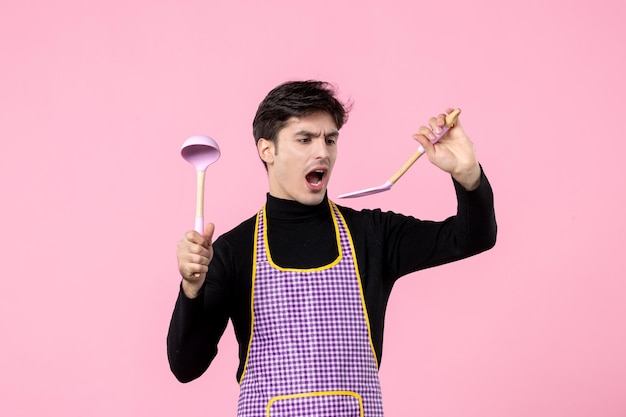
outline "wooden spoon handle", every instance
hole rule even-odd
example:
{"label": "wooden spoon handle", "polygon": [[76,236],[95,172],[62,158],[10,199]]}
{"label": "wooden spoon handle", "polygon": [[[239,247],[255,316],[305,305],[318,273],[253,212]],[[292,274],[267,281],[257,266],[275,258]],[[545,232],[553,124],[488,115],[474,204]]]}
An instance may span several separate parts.
{"label": "wooden spoon handle", "polygon": [[195,230],[202,235],[204,230],[203,218],[204,216],[204,200],[205,178],[205,171],[199,169],[197,172],[196,213]]}

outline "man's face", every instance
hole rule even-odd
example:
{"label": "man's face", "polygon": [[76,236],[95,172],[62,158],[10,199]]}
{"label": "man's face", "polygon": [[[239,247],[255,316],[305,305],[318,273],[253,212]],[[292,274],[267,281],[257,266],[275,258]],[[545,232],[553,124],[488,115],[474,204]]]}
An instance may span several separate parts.
{"label": "man's face", "polygon": [[266,162],[268,169],[270,194],[278,198],[297,201],[303,204],[310,205],[319,204],[324,198],[330,177],[337,155],[337,148],[338,130],[332,117],[327,112],[316,112],[300,118],[292,117],[279,132],[276,141],[259,140],[258,148],[261,158]]}

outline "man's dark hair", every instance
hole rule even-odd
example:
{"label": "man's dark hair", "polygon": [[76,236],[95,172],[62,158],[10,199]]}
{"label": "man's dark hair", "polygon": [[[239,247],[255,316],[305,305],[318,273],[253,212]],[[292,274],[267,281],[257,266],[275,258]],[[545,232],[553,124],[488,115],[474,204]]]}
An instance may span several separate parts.
{"label": "man's dark hair", "polygon": [[275,141],[278,133],[291,117],[303,117],[318,111],[326,112],[332,117],[339,130],[347,120],[349,109],[335,97],[335,89],[329,83],[315,80],[307,81],[292,81],[284,83],[271,90],[259,106],[253,122],[253,135],[257,144],[260,138]]}

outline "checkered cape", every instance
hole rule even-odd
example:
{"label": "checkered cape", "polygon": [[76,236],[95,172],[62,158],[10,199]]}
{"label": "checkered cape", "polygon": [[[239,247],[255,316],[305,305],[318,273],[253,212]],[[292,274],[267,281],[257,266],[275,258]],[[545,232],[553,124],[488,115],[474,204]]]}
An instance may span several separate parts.
{"label": "checkered cape", "polygon": [[265,210],[261,210],[257,215],[255,261],[253,277],[252,312],[252,332],[240,387],[237,417],[383,417],[382,401],[377,364],[371,340],[368,319],[351,238],[344,220],[334,203],[329,203],[333,216],[340,254],[330,265],[309,269],[283,268],[273,263],[267,242]]}

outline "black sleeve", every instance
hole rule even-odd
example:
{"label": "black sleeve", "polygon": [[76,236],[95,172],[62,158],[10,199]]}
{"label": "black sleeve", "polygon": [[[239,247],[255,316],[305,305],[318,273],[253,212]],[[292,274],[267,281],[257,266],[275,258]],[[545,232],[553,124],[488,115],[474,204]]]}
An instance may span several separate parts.
{"label": "black sleeve", "polygon": [[386,258],[391,263],[387,266],[392,279],[423,269],[462,259],[487,250],[495,245],[497,228],[495,218],[492,189],[484,173],[481,170],[481,182],[477,190],[467,191],[457,182],[453,180],[457,198],[457,214],[441,222],[419,220],[412,217],[396,216],[389,217],[384,220]]}
{"label": "black sleeve", "polygon": [[229,316],[228,305],[228,290],[221,280],[216,277],[224,276],[223,272],[218,270],[223,269],[219,253],[219,244],[217,240],[214,245],[215,253],[209,272],[198,297],[191,299],[186,296],[181,287],[171,320],[167,338],[167,352],[171,371],[180,382],[189,382],[199,377],[205,372],[217,353],[217,345],[227,325]]}

